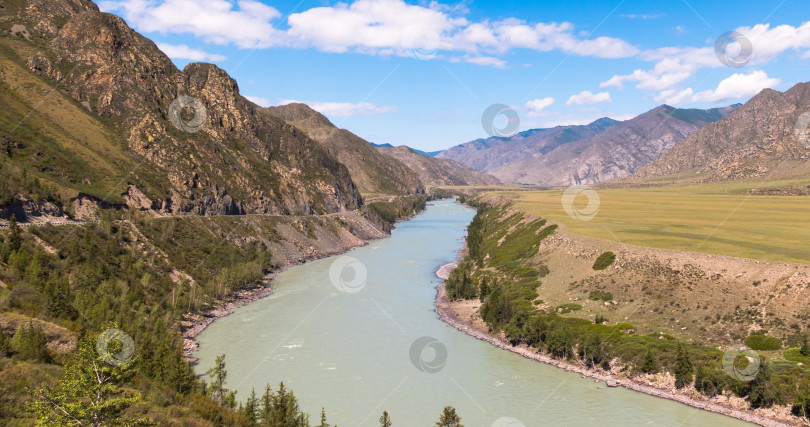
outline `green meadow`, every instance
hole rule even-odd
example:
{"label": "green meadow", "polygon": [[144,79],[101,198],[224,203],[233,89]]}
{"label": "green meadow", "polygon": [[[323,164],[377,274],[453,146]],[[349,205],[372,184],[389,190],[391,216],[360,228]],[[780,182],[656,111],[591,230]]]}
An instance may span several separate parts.
{"label": "green meadow", "polygon": [[[516,206],[526,212],[560,223],[569,232],[640,246],[725,255],[739,257],[810,264],[810,197],[749,195],[746,191],[761,186],[773,187],[802,184],[797,181],[784,181],[767,183],[739,181],[729,183],[620,189],[594,189],[599,198],[598,212],[590,221],[579,220],[567,214],[562,202],[564,190],[507,191],[500,194],[517,195]],[[588,214],[588,197],[582,192],[574,198],[574,208]]]}

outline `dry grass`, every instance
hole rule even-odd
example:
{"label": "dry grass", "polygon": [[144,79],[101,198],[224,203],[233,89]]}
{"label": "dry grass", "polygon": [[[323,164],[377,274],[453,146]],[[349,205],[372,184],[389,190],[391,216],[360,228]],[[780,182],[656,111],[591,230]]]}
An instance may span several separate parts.
{"label": "dry grass", "polygon": [[[531,191],[507,191],[503,193],[517,196],[516,206],[527,213],[540,216],[561,224],[570,232],[639,246],[715,254],[747,258],[810,264],[810,196],[751,196],[744,192],[756,187],[756,183],[736,182],[732,184],[715,184],[669,187],[620,189],[597,189],[600,201],[598,214],[591,221],[582,221],[568,216],[562,205],[563,190]],[[575,207],[582,210],[587,206],[587,198],[581,194],[575,198]],[[769,183],[774,187],[796,183],[792,181]]]}

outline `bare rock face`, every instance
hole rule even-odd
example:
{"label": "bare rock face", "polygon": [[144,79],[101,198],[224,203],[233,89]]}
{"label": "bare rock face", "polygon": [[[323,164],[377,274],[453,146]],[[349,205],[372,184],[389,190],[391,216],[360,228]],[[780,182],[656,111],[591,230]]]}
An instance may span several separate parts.
{"label": "bare rock face", "polygon": [[499,185],[500,181],[493,176],[479,172],[455,160],[437,158],[418,153],[406,146],[397,147],[376,147],[377,150],[386,155],[394,158],[406,165],[419,176],[419,178],[424,184],[433,186],[452,185]]}
{"label": "bare rock face", "polygon": [[710,124],[679,144],[659,159],[637,173],[635,177],[640,178],[686,173],[698,176],[701,181],[712,181],[771,176],[776,172],[788,176],[794,174],[805,174],[810,160],[810,144],[806,144],[808,133],[804,128],[804,141],[800,140],[797,126],[800,117],[810,111],[810,84],[801,82],[783,94],[767,88],[733,113],[718,122]]}
{"label": "bare rock face", "polygon": [[[32,73],[43,77],[59,89],[56,96],[66,96],[81,105],[108,130],[106,150],[110,151],[124,180],[113,192],[132,207],[175,213],[208,214],[238,214],[242,213],[303,214],[336,212],[357,208],[361,203],[360,194],[347,168],[332,154],[297,128],[263,112],[240,95],[238,85],[226,72],[211,64],[191,64],[181,71],[148,39],[135,32],[120,17],[100,12],[92,2],[81,0],[27,0],[22,7],[0,9],[0,19],[26,27],[33,41],[22,59]],[[2,36],[26,40],[19,32]],[[82,187],[80,181],[67,186]],[[111,193],[106,188],[96,194]]]}
{"label": "bare rock face", "polygon": [[25,222],[28,218],[41,217],[53,217],[55,218],[64,216],[64,213],[60,207],[47,201],[37,201],[25,199],[17,199],[11,205],[0,206],[0,218],[10,218],[13,214],[19,222]]}
{"label": "bare rock face", "polygon": [[568,126],[542,130],[528,131],[511,138],[493,139],[469,143],[474,149],[472,153],[467,144],[442,152],[439,157],[454,158],[507,182],[548,186],[566,186],[576,184],[592,184],[625,178],[662,155],[678,143],[707,124],[716,121],[735,110],[737,106],[709,110],[679,109],[663,105],[625,122],[617,122],[607,118],[596,121],[586,126]]}

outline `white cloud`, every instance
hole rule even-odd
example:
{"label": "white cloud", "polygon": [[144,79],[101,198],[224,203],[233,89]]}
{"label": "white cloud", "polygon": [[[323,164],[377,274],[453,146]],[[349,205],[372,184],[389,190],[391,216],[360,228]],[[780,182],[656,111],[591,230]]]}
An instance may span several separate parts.
{"label": "white cloud", "polygon": [[599,103],[612,102],[611,97],[609,92],[602,92],[594,94],[587,90],[578,94],[572,95],[567,101],[566,106],[575,105],[595,104]]}
{"label": "white cloud", "polygon": [[282,15],[275,9],[255,0],[237,0],[236,3],[226,0],[108,0],[98,2],[102,11],[117,13],[126,19],[129,24],[144,32],[192,34],[207,42],[220,45],[232,44],[242,48],[265,48],[278,45],[283,41],[283,32],[275,29],[271,22]]}
{"label": "white cloud", "polygon": [[619,89],[623,89],[624,82],[637,82],[637,88],[646,90],[661,91],[669,89],[693,76],[697,70],[697,66],[690,64],[684,64],[676,59],[667,59],[662,60],[655,65],[654,69],[649,71],[637,69],[633,73],[626,75],[615,75],[610,79],[604,82],[600,83],[600,88],[604,88],[613,87]]}
{"label": "white cloud", "polygon": [[544,52],[555,50],[576,55],[606,58],[622,58],[636,55],[640,50],[623,40],[610,37],[583,39],[575,35],[573,25],[567,22],[530,24],[513,17],[497,21],[470,22],[463,16],[469,12],[465,6],[451,7],[434,1],[417,5],[409,4],[402,0],[356,0],[350,3],[338,3],[333,6],[317,7],[287,17],[288,30],[279,30],[273,23],[282,16],[277,10],[256,0],[117,0],[105,0],[98,3],[102,10],[119,14],[140,31],[157,33],[192,34],[207,42],[222,45],[232,44],[240,48],[266,48],[280,46],[299,48],[314,48],[329,52],[355,52],[370,54],[407,56],[415,52],[464,52],[463,61],[500,68],[505,67],[505,62],[492,56],[516,49],[528,49]]}
{"label": "white cloud", "polygon": [[703,102],[712,103],[737,99],[749,97],[757,94],[762,90],[766,88],[772,88],[780,83],[780,80],[776,78],[769,78],[765,72],[760,70],[755,70],[748,74],[736,73],[720,82],[715,90],[710,90],[694,93],[692,88],[687,88],[681,91],[673,90],[664,91],[655,99],[671,105],[677,105],[690,102]]}
{"label": "white cloud", "polygon": [[157,45],[159,49],[172,59],[187,59],[193,61],[199,61],[218,62],[226,60],[226,57],[221,55],[208,53],[201,50],[191,48],[186,45],[172,45],[164,43],[158,43]]}
{"label": "white cloud", "polygon": [[[629,74],[614,76],[600,84],[601,88],[613,87],[622,90],[625,83],[636,82],[636,88],[656,92],[655,99],[676,105],[691,102],[719,102],[724,100],[740,98],[758,93],[763,87],[772,87],[778,84],[778,79],[769,79],[763,71],[757,71],[746,74],[735,74],[720,82],[716,90],[697,93],[691,88],[682,88],[682,84],[691,79],[703,68],[720,68],[726,66],[717,57],[713,45],[701,47],[667,47],[641,52],[637,58],[655,63],[654,69],[646,70],[638,69]],[[768,24],[737,28],[736,32],[747,38],[751,45],[751,50],[748,65],[764,64],[772,61],[780,55],[791,50],[806,53],[810,46],[810,22],[806,22],[798,26],[783,25],[772,27]],[[740,48],[739,44],[733,43],[728,48]]]}
{"label": "white cloud", "polygon": [[[374,104],[366,102],[353,103],[339,102],[302,102],[308,105],[313,109],[327,116],[341,117],[361,115],[375,115],[388,113],[397,111],[397,106],[378,106]],[[282,100],[279,104],[284,105],[292,103],[301,103],[301,101],[289,100]]]}
{"label": "white cloud", "polygon": [[536,99],[528,101],[525,105],[529,111],[528,116],[541,116],[543,111],[544,110],[554,104],[555,99],[551,97],[545,97],[547,98]]}
{"label": "white cloud", "polygon": [[656,14],[626,14],[618,15],[619,17],[631,19],[643,19],[641,20],[657,19],[666,16],[666,14],[664,13],[658,13]]}
{"label": "white cloud", "polygon": [[260,106],[263,107],[268,107],[272,105],[272,103],[266,98],[255,96],[244,95],[244,97],[255,104]]}
{"label": "white cloud", "polygon": [[487,66],[491,66],[495,68],[506,68],[506,62],[494,57],[480,56],[478,57],[469,57],[464,59],[464,61],[470,63],[478,65]]}

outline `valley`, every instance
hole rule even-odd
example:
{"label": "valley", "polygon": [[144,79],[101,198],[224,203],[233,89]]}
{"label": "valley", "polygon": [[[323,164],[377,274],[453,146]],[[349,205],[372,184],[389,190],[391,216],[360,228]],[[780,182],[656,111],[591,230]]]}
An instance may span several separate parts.
{"label": "valley", "polygon": [[[752,63],[730,61],[720,39],[692,26],[662,26],[683,4],[661,6],[668,13],[638,14],[613,6],[595,21],[600,1],[577,7],[592,32],[552,4],[521,6],[522,13],[548,13],[548,23],[511,18],[496,4],[485,14],[481,4],[375,0],[283,6],[273,1],[0,0],[0,425],[107,425],[325,427],[352,425],[434,425],[438,427],[565,425],[810,425],[810,84],[800,70],[810,59],[810,21],[797,28],[784,17],[741,31],[739,48],[757,50]],[[633,44],[594,32],[605,23],[617,33],[639,31]],[[722,74],[716,89],[698,90],[696,74],[709,81]],[[750,16],[723,15],[723,20],[752,22]],[[630,65],[633,73],[608,75]]]}

